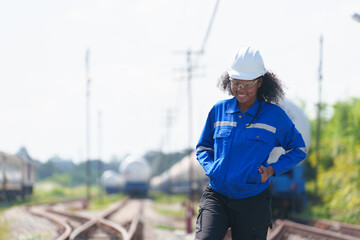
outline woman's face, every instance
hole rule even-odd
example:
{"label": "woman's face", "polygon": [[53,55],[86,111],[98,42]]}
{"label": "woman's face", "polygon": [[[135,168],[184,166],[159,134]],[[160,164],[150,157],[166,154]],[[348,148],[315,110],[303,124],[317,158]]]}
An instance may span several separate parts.
{"label": "woman's face", "polygon": [[262,83],[262,79],[258,78],[258,79],[251,80],[231,79],[230,78],[231,89],[233,94],[242,108],[246,108],[246,110],[252,106],[255,102],[257,97],[257,92]]}

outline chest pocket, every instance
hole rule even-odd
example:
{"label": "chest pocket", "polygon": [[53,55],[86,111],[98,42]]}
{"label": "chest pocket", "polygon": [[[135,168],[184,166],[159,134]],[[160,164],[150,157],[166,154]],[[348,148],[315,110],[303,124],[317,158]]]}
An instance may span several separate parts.
{"label": "chest pocket", "polygon": [[226,153],[230,151],[229,150],[231,145],[231,139],[232,139],[231,135],[234,128],[235,127],[231,127],[227,126],[226,127],[222,126],[223,127],[217,127],[215,130],[213,137],[214,139],[215,161],[219,160],[225,157]]}
{"label": "chest pocket", "polygon": [[250,144],[255,143],[255,142],[257,143],[272,144],[270,145],[274,144],[275,140],[275,134],[272,132],[268,131],[264,129],[252,128],[250,128],[246,130],[246,138]]}
{"label": "chest pocket", "polygon": [[219,127],[215,129],[214,135],[214,139],[222,138],[226,138],[230,136],[232,131],[232,127]]}

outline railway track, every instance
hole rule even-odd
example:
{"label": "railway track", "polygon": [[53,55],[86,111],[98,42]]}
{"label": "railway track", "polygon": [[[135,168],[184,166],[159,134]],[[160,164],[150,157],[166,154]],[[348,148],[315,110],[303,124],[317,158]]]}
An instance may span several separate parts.
{"label": "railway track", "polygon": [[327,220],[322,219],[320,220],[304,219],[294,218],[293,221],[316,227],[322,229],[324,229],[332,231],[351,236],[356,237],[360,240],[360,226],[338,222]]}
{"label": "railway track", "polygon": [[139,240],[142,238],[141,233],[142,224],[140,220],[143,209],[143,200],[124,200],[126,201],[116,203],[112,205],[105,211],[97,215],[91,217],[79,214],[69,212],[63,204],[42,205],[29,207],[28,210],[32,214],[46,218],[53,222],[59,226],[59,236],[55,239],[60,240],[73,240],[92,239],[131,240]]}
{"label": "railway track", "polygon": [[[64,240],[100,239],[123,240],[140,240],[144,239],[141,218],[144,206],[144,201],[131,199],[125,201],[115,203],[106,210],[95,215],[88,212],[76,213],[71,212],[71,209],[76,210],[82,207],[81,201],[71,203],[67,203],[33,206],[29,207],[31,213],[44,217],[55,223],[58,227],[58,237],[51,239]],[[307,219],[293,218],[290,220],[276,220],[273,229],[269,231],[268,240],[286,240],[290,239],[295,240],[309,239],[350,240],[360,239],[360,226],[324,220],[315,220]],[[229,232],[225,239],[231,240],[231,233]]]}
{"label": "railway track", "polygon": [[[276,220],[274,229],[270,233],[267,240],[274,240],[297,239],[305,239],[328,240],[360,240],[360,227],[352,225],[339,223],[325,220],[299,220],[298,218],[298,222],[287,220]],[[343,229],[347,230],[340,230],[342,225],[344,225]]]}

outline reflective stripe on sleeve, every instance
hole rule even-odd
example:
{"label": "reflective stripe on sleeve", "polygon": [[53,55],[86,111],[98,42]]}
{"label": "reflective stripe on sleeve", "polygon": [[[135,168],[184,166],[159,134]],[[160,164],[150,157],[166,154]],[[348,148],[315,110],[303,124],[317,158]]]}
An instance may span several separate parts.
{"label": "reflective stripe on sleeve", "polygon": [[273,133],[276,133],[276,128],[272,126],[266,124],[260,123],[254,123],[249,126],[246,127],[249,128],[256,128],[263,129],[269,131]]}
{"label": "reflective stripe on sleeve", "polygon": [[[306,152],[306,148],[304,147],[299,147],[298,149],[304,152],[305,154]],[[291,151],[295,149],[293,148],[291,149],[290,149],[284,152],[287,153]]]}
{"label": "reflective stripe on sleeve", "polygon": [[307,151],[306,147],[300,147],[299,149],[303,151],[305,154]]}
{"label": "reflective stripe on sleeve", "polygon": [[219,121],[214,123],[214,128],[218,127],[219,126],[228,126],[235,127],[237,126],[237,122],[223,121]]}
{"label": "reflective stripe on sleeve", "polygon": [[196,150],[196,152],[203,151],[203,150],[208,151],[212,151],[213,152],[215,151],[211,148],[210,148],[203,146],[199,146]]}

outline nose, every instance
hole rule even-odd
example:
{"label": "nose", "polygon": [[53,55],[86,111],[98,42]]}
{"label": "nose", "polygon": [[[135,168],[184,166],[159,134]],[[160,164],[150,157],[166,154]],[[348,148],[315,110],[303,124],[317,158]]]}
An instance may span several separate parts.
{"label": "nose", "polygon": [[245,89],[245,88],[242,84],[238,84],[237,89]]}

